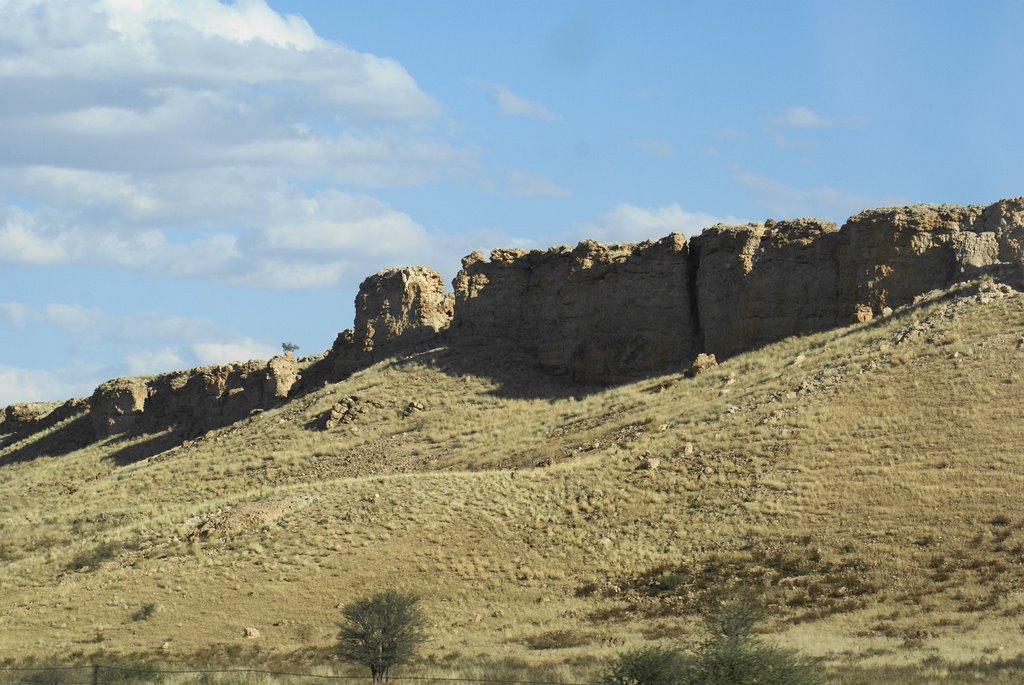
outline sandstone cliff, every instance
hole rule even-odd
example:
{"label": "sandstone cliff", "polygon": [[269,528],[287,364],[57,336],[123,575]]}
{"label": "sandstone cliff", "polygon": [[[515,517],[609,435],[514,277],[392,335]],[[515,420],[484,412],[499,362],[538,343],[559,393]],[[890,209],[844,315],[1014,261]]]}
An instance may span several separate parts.
{"label": "sandstone cliff", "polygon": [[397,353],[427,347],[438,342],[442,333],[448,328],[453,314],[453,296],[446,292],[444,280],[439,273],[429,268],[417,266],[398,269],[386,269],[368,277],[361,283],[355,302],[355,315],[354,328],[341,331],[328,355],[329,374],[337,378]]}
{"label": "sandstone cliff", "polygon": [[242,419],[254,410],[268,407],[286,397],[297,378],[293,354],[287,353],[265,362],[256,360],[242,363],[203,367],[160,375],[150,378],[118,378],[99,385],[89,400],[90,416],[97,435],[102,437],[135,428],[154,431],[173,428],[187,434],[196,434]]}
{"label": "sandstone cliff", "polygon": [[558,248],[546,251],[494,250],[488,262],[480,252],[468,256],[455,280],[455,311],[450,338],[455,346],[482,347],[512,343],[533,357],[542,368],[588,382],[616,382],[663,369],[677,368],[702,351],[724,358],[785,337],[868,320],[885,310],[907,304],[920,294],[986,273],[1018,285],[1024,274],[1024,197],[987,206],[924,205],[867,210],[849,219],[840,230],[831,222],[803,219],[711,227],[688,243],[677,235],[651,244],[602,246],[586,240],[574,249]]}
{"label": "sandstone cliff", "polygon": [[721,358],[792,335],[809,333],[837,325],[842,307],[838,300],[837,229],[834,223],[808,219],[759,223],[742,226],[715,225],[691,241],[691,249],[698,267],[694,286],[700,325],[698,347]]}
{"label": "sandstone cliff", "polygon": [[531,354],[545,370],[586,382],[619,382],[656,368],[666,368],[690,360],[696,353],[688,285],[689,276],[685,238],[677,233],[658,241],[638,244],[604,245],[588,240],[573,248],[561,247],[545,251],[495,250],[487,262],[480,252],[463,259],[463,268],[454,281],[456,307],[450,337],[454,346],[498,346],[512,343]]}
{"label": "sandstone cliff", "polygon": [[527,358],[545,370],[585,383],[614,383],[660,371],[685,369],[702,352],[706,359],[721,359],[785,337],[866,320],[910,302],[923,293],[984,274],[1018,287],[1024,280],[1024,197],[986,206],[924,205],[866,210],[850,218],[841,229],[827,221],[800,219],[711,227],[688,242],[678,233],[651,243],[603,245],[592,241],[542,251],[494,250],[488,259],[478,251],[466,257],[449,294],[439,273],[421,266],[384,270],[362,281],[355,303],[355,326],[340,333],[332,348],[300,376],[291,353],[273,359],[198,368],[149,378],[119,378],[101,384],[87,401],[11,405],[0,414],[0,434],[10,438],[53,425],[76,414],[99,438],[129,430],[161,431],[170,428],[182,434],[197,434],[232,422],[388,357],[445,344],[456,350],[516,350],[517,358]]}

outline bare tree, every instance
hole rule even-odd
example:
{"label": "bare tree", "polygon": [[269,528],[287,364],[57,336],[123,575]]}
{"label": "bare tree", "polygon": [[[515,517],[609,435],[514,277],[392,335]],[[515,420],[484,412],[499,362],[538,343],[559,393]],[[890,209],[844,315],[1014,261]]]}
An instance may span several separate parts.
{"label": "bare tree", "polygon": [[417,595],[388,590],[346,605],[342,610],[343,620],[339,637],[338,654],[345,660],[367,666],[371,671],[374,683],[385,682],[392,667],[406,662],[415,656],[416,650],[426,639],[426,619]]}

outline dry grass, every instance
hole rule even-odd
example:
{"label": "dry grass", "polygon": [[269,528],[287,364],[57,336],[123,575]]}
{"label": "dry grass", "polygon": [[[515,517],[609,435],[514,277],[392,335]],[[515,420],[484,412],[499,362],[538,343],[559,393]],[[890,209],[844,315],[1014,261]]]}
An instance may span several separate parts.
{"label": "dry grass", "polygon": [[[1024,655],[1024,484],[1021,349],[1024,338],[1024,297],[987,294],[927,300],[884,321],[787,341],[738,357],[693,380],[671,375],[582,394],[529,370],[485,377],[456,370],[452,353],[442,350],[375,366],[348,379],[182,446],[130,464],[111,457],[132,446],[114,440],[65,455],[9,464],[0,450],[0,654],[12,657],[115,653],[170,662],[319,663],[329,659],[340,604],[388,585],[420,592],[435,625],[420,670],[450,674],[476,663],[547,669],[565,679],[592,677],[603,659],[649,640],[692,642],[699,634],[699,612],[722,586],[756,586],[769,604],[772,639],[825,659],[841,683],[883,672],[945,672],[950,683],[972,668],[992,678],[1008,671],[989,667]],[[338,400],[353,395],[362,409],[350,423],[322,432],[318,423]],[[637,470],[644,455],[661,460],[658,470]],[[257,641],[242,638],[247,626],[262,631]]]}

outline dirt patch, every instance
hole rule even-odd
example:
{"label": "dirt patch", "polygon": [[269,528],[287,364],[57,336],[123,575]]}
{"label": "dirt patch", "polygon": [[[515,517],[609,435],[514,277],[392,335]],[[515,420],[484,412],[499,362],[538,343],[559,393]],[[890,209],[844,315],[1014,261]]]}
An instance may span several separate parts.
{"label": "dirt patch", "polygon": [[265,525],[274,521],[285,514],[309,504],[311,499],[303,497],[291,497],[282,499],[262,500],[244,503],[230,509],[217,512],[197,525],[198,526],[186,536],[191,543],[215,537],[227,537],[234,536]]}

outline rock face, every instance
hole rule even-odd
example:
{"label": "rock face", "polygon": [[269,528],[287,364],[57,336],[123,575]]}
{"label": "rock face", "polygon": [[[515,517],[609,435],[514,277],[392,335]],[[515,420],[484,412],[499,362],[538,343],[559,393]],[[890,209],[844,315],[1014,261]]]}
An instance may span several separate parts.
{"label": "rock face", "polygon": [[381,271],[365,279],[361,284],[355,302],[355,315],[354,328],[343,331],[336,340],[330,354],[336,376],[341,376],[397,353],[422,348],[439,341],[441,335],[449,326],[453,313],[453,296],[446,292],[444,280],[438,272],[424,267],[408,267]]}
{"label": "rock face", "polygon": [[409,347],[434,339],[439,331],[448,327],[453,314],[453,299],[446,291],[444,280],[438,272],[424,267],[409,267],[385,270],[366,278],[360,286],[356,302],[354,337],[358,345],[375,356],[387,353],[388,348]]}
{"label": "rock face", "polygon": [[[513,349],[547,371],[587,383],[615,383],[663,370],[684,370],[697,358],[699,366],[787,337],[874,319],[928,291],[985,274],[1016,287],[1024,285],[1024,196],[984,206],[924,205],[866,210],[850,218],[841,229],[826,221],[803,219],[711,227],[688,243],[679,233],[650,243],[604,245],[591,241],[544,251],[494,250],[488,259],[478,251],[465,258],[449,295],[438,272],[422,267],[383,270],[363,281],[356,299],[355,326],[339,335],[330,351],[299,376],[291,353],[269,360],[206,367],[145,378],[118,378],[100,385],[88,400],[89,418],[83,412],[83,401],[11,405],[0,414],[0,435],[15,436],[52,426],[76,415],[76,436],[82,426],[101,437],[134,428],[198,433],[238,420],[325,381],[343,377],[386,357],[446,343],[457,349]],[[342,421],[352,407],[340,407],[324,421]]]}
{"label": "rock face", "polygon": [[755,223],[739,226],[715,225],[690,242],[697,266],[696,290],[699,316],[703,337],[701,348],[723,357],[793,335],[809,333],[836,325],[838,280],[835,251],[837,227],[834,223],[812,219],[797,219],[788,221]]}
{"label": "rock face", "polygon": [[858,305],[868,305],[876,315],[886,307],[897,307],[912,301],[915,296],[988,271],[999,272],[1019,279],[1021,275],[1021,240],[1024,229],[1024,197],[996,203],[990,206],[924,205],[866,210],[850,218],[844,226],[836,257],[840,275],[840,286],[837,299],[843,309],[852,313]]}
{"label": "rock face", "polygon": [[99,437],[124,431],[136,425],[143,411],[148,393],[148,388],[144,379],[123,377],[110,380],[97,387],[89,400],[90,414],[94,429]]}
{"label": "rock face", "polygon": [[803,219],[711,227],[686,244],[681,235],[638,245],[601,245],[586,240],[574,249],[562,247],[544,251],[494,250],[488,262],[480,252],[467,256],[455,281],[455,313],[450,334],[453,345],[467,347],[512,344],[535,358],[542,368],[587,382],[616,382],[685,364],[703,351],[726,357],[787,337],[868,320],[890,309],[912,302],[917,295],[986,273],[1019,285],[1024,278],[1024,197],[987,206],[924,205],[867,210],[851,218],[841,229],[826,221]]}
{"label": "rock face", "polygon": [[686,242],[682,235],[674,234],[660,241],[606,246],[592,241],[583,241],[573,249],[562,247],[545,251],[495,250],[487,262],[479,252],[463,259],[463,268],[455,279],[455,314],[450,335],[454,346],[496,346],[512,344],[534,355],[542,368],[584,382],[618,382],[657,369],[683,363],[697,353],[691,310]]}
{"label": "rock face", "polygon": [[90,412],[97,435],[104,436],[137,427],[149,430],[160,430],[173,427],[186,433],[195,434],[242,419],[254,409],[267,407],[285,397],[297,379],[294,355],[287,353],[265,362],[256,360],[241,363],[211,366],[159,375],[149,380],[134,378],[115,379],[99,386],[90,399]]}

